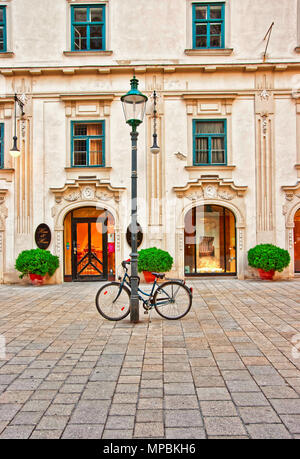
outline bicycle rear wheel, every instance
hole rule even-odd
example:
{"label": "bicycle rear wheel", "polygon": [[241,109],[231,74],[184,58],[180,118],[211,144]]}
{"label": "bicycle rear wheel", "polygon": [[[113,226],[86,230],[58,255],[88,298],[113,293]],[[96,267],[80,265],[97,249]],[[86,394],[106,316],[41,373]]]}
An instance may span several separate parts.
{"label": "bicycle rear wheel", "polygon": [[165,318],[169,320],[175,320],[184,317],[189,311],[191,307],[192,303],[192,296],[190,290],[185,285],[178,281],[169,281],[160,285],[156,291],[153,298],[154,306],[158,314]]}
{"label": "bicycle rear wheel", "polygon": [[96,295],[95,301],[98,312],[105,318],[112,321],[116,321],[121,320],[129,314],[130,310],[130,293],[129,289],[125,286],[118,282],[110,282],[110,283],[103,285],[99,290]]}

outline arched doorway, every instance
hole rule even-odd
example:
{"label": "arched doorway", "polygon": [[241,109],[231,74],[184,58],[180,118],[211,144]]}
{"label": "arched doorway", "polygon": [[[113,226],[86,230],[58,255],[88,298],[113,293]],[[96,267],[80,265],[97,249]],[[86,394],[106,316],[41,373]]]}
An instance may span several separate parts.
{"label": "arched doorway", "polygon": [[111,213],[105,209],[99,209],[95,207],[84,207],[71,210],[64,219],[64,281],[93,281],[110,279],[113,280],[115,275],[115,242],[114,219]]}
{"label": "arched doorway", "polygon": [[213,275],[235,275],[237,271],[236,254],[236,222],[234,214],[228,209],[217,205],[210,204],[194,207],[188,211],[185,217],[184,266],[185,275],[190,276]]}
{"label": "arched doorway", "polygon": [[295,271],[296,273],[300,273],[300,210],[299,208],[295,215],[294,220],[294,261]]}

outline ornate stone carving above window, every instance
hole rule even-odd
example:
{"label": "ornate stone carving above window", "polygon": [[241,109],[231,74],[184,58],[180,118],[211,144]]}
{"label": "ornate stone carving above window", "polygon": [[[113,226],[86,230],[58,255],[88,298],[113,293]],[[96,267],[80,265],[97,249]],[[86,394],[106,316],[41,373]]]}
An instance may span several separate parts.
{"label": "ornate stone carving above window", "polygon": [[110,201],[117,203],[120,201],[121,193],[126,189],[120,187],[116,188],[109,183],[102,183],[98,180],[82,181],[76,179],[74,184],[67,184],[61,188],[50,188],[51,192],[55,195],[55,199],[56,205],[52,209],[52,216],[55,216],[57,211],[57,205],[62,207],[75,202],[85,201],[90,201],[95,204]]}
{"label": "ornate stone carving above window", "polygon": [[283,213],[286,217],[286,227],[288,227],[292,228],[294,225],[294,212],[300,208],[300,181],[298,180],[296,185],[294,186],[282,186],[281,188],[285,195],[285,202],[282,209]]}
{"label": "ornate stone carving above window", "polygon": [[178,198],[186,198],[192,200],[200,199],[204,199],[221,200],[230,201],[234,199],[243,197],[247,190],[248,186],[237,186],[231,181],[226,181],[217,177],[209,177],[205,178],[203,177],[194,182],[189,182],[183,187],[174,187],[173,189],[176,194]]}

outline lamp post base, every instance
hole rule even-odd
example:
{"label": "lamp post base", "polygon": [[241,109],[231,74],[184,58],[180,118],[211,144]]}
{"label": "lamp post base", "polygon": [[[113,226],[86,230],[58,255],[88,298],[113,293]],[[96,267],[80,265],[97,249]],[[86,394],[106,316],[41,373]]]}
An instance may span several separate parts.
{"label": "lamp post base", "polygon": [[133,323],[138,323],[139,321],[139,298],[135,296],[131,296],[130,303],[130,321]]}

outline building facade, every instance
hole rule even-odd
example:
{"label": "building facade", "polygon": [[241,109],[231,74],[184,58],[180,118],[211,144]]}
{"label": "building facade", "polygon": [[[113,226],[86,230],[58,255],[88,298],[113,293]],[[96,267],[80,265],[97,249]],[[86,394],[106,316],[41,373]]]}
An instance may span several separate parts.
{"label": "building facade", "polygon": [[[173,274],[180,277],[216,275],[243,278],[257,275],[247,264],[247,251],[258,243],[272,243],[288,250],[291,256],[291,266],[277,276],[293,278],[300,271],[300,0],[125,0],[1,0],[0,9],[0,282],[16,282],[19,276],[14,267],[16,257],[22,250],[36,247],[36,233],[41,224],[46,224],[51,234],[49,250],[60,257],[60,266],[51,282],[114,278],[118,266],[130,253],[129,241],[131,165],[130,130],[124,119],[120,98],[129,88],[130,80],[134,74],[139,80],[139,89],[149,97],[144,122],[138,127],[138,219],[141,229],[141,248],[156,246],[169,251],[174,259]],[[14,140],[14,94],[24,103],[24,116],[17,105],[16,132],[20,157],[13,157],[8,153]],[[153,91],[157,94],[157,122],[159,154],[153,155],[150,151],[153,139]]]}

